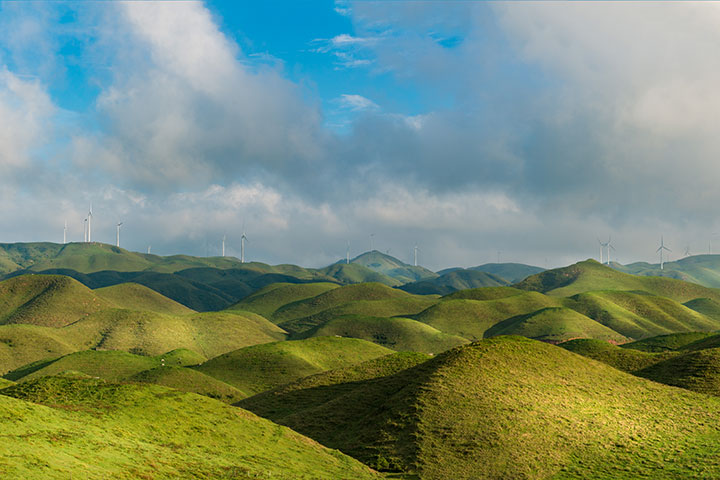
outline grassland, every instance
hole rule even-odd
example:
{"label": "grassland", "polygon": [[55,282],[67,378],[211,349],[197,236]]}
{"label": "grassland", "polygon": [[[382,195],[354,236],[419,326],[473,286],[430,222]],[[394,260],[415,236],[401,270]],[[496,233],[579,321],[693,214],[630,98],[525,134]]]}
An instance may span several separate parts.
{"label": "grassland", "polygon": [[601,340],[585,338],[572,340],[562,343],[559,346],[569,351],[601,362],[623,371],[630,373],[634,373],[674,356],[675,352],[666,351],[657,353],[620,347]]}
{"label": "grassland", "polygon": [[517,337],[499,337],[456,348],[418,365],[388,376],[336,384],[288,387],[243,401],[241,405],[373,465],[390,470],[416,473],[423,480],[447,479],[520,478],[710,478],[720,473],[720,461],[716,454],[720,431],[715,420],[720,412],[720,400],[641,379],[551,345]]}
{"label": "grassland", "polygon": [[311,298],[339,287],[332,283],[310,283],[302,284],[274,283],[254,293],[227,309],[229,310],[240,310],[253,312],[270,319],[274,313],[281,307],[288,304]]}
{"label": "grassland", "polygon": [[143,311],[149,311],[174,315],[183,315],[193,313],[194,311],[168,298],[145,286],[131,282],[108,287],[96,289],[94,293],[117,307],[125,309]]}
{"label": "grassland", "polygon": [[460,337],[446,334],[426,324],[411,319],[397,317],[393,318],[356,315],[339,316],[301,334],[297,338],[304,338],[324,336],[337,336],[362,339],[396,351],[410,351],[428,353],[438,353],[462,344],[469,343],[467,339]]}
{"label": "grassland", "polygon": [[4,478],[56,480],[71,478],[131,480],[140,478],[165,479],[251,478],[296,479],[369,479],[379,477],[357,461],[321,446],[303,436],[239,409],[209,398],[156,386],[107,383],[101,380],[46,377],[40,380],[7,387],[0,392],[0,474]]}
{"label": "grassland", "polygon": [[390,349],[360,339],[330,337],[318,337],[300,340],[271,343],[243,348],[218,356],[199,366],[197,370],[233,386],[238,389],[251,395],[259,393],[306,376],[324,371],[343,367],[392,353]]}

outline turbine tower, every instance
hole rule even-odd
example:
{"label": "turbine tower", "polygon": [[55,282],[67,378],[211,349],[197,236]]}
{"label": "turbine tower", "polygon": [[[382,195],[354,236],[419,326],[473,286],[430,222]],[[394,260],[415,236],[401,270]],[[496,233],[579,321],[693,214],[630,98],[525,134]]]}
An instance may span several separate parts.
{"label": "turbine tower", "polygon": [[418,266],[417,257],[418,251],[418,247],[416,244],[414,247],[414,266],[416,267]]}
{"label": "turbine tower", "polygon": [[670,252],[671,250],[664,246],[664,240],[662,235],[661,237],[661,242],[660,247],[656,250],[656,254],[658,251],[660,254],[660,267],[662,271],[664,268],[664,263],[663,250]]}
{"label": "turbine tower", "polygon": [[348,239],[347,243],[346,256],[346,264],[349,264],[350,260],[350,242]]}
{"label": "turbine tower", "polygon": [[226,235],[223,235],[222,242],[222,257],[225,257],[225,249],[226,239]]}
{"label": "turbine tower", "polygon": [[151,245],[149,245],[147,249],[147,254],[149,255],[151,252]]}
{"label": "turbine tower", "polygon": [[690,247],[688,246],[687,245],[684,252],[684,256],[686,257],[691,256]]}
{"label": "turbine tower", "polygon": [[63,238],[63,244],[66,244],[67,242],[67,221],[66,219],[64,223]]}
{"label": "turbine tower", "polygon": [[83,233],[84,231],[84,237],[83,241],[86,242],[88,241],[87,226],[88,219],[86,217],[84,220]]}
{"label": "turbine tower", "polygon": [[116,226],[116,245],[119,249],[120,245],[120,228],[123,224],[123,222],[119,222]]}
{"label": "turbine tower", "polygon": [[245,263],[245,241],[249,240],[248,239],[243,228],[243,232],[241,236],[241,263]]}
{"label": "turbine tower", "polygon": [[92,218],[92,204],[90,204],[90,207],[87,220],[88,221],[87,236],[87,242],[92,242],[91,238]]}
{"label": "turbine tower", "polygon": [[597,239],[600,246],[600,263],[603,264],[604,264],[604,255],[603,250],[607,245],[607,243],[602,242],[599,238]]}
{"label": "turbine tower", "polygon": [[610,235],[607,244],[606,242],[607,254],[607,265],[610,266],[610,261],[611,263],[610,256],[610,249],[615,250],[614,247],[611,242],[611,238]]}

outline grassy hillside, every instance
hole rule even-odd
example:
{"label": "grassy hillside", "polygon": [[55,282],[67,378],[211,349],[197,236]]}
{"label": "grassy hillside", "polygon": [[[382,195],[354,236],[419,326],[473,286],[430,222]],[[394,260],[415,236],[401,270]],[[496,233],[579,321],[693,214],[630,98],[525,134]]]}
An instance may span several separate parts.
{"label": "grassy hillside", "polygon": [[319,269],[318,272],[334,279],[344,284],[375,282],[390,286],[396,286],[404,284],[402,280],[385,275],[360,264],[353,263],[349,264],[343,263],[337,263],[327,267]]}
{"label": "grassy hillside", "polygon": [[664,361],[651,365],[636,374],[664,384],[677,386],[698,392],[716,396],[720,396],[720,348],[710,348],[677,355]]}
{"label": "grassy hillside", "polygon": [[720,288],[720,255],[694,255],[670,262],[665,262],[664,269],[661,270],[659,264],[652,264],[641,262],[623,266],[615,263],[612,267],[629,274],[648,276],[661,276],[679,279],[709,287]]}
{"label": "grassy hillside", "polygon": [[69,324],[85,316],[113,306],[113,304],[99,296],[91,290],[71,278],[62,276],[32,275],[25,275],[0,282],[0,324],[20,323],[56,327],[61,327]]}
{"label": "grassy hillside", "polygon": [[707,298],[697,298],[684,303],[685,306],[689,308],[715,320],[720,320],[720,302]]}
{"label": "grassy hillside", "polygon": [[340,368],[391,353],[391,350],[363,340],[347,338],[327,337],[319,337],[301,340],[271,343],[239,349],[211,359],[197,368],[197,370],[227,383],[249,394],[256,394],[303,377],[331,369]]}
{"label": "grassy hillside", "polygon": [[627,342],[627,338],[613,330],[571,309],[562,307],[549,307],[531,313],[509,318],[489,328],[485,333],[486,338],[501,335],[519,335],[533,339],[556,343],[578,338],[591,338],[619,343]]}
{"label": "grassy hillside", "polygon": [[422,480],[505,478],[684,478],[691,476],[709,478],[720,474],[720,460],[715,456],[720,429],[715,420],[720,412],[720,400],[679,390],[636,377],[547,344],[516,337],[500,337],[453,349],[417,366],[392,375],[369,380],[275,392],[246,400],[240,404],[375,466],[417,473]]}
{"label": "grassy hillside", "polygon": [[622,371],[633,373],[649,366],[667,359],[673,355],[673,352],[659,353],[652,353],[644,351],[627,348],[622,348],[606,341],[593,339],[575,339],[560,344],[559,346],[571,352],[602,362]]}
{"label": "grassy hillside", "polygon": [[514,263],[489,263],[474,267],[470,267],[470,270],[474,270],[492,274],[502,278],[512,283],[520,282],[529,276],[543,272],[545,269],[538,267],[529,265]]}
{"label": "grassy hillside", "polygon": [[662,335],[644,339],[622,345],[622,348],[654,353],[663,352],[670,352],[683,349],[691,345],[715,335],[715,333],[703,332],[688,332],[674,334]]}
{"label": "grassy hillside", "polygon": [[287,304],[314,297],[333,289],[338,288],[337,284],[323,282],[325,283],[311,283],[299,284],[275,283],[264,288],[254,293],[228,308],[228,310],[238,310],[254,312],[267,318],[271,318],[273,313],[279,308]]}
{"label": "grassy hillside", "polygon": [[246,346],[277,341],[285,338],[285,333],[279,328],[258,315],[248,312],[211,312],[180,316],[172,316],[148,312],[115,309],[104,311],[91,315],[76,323],[63,329],[68,338],[72,338],[79,349],[120,350],[150,356],[159,355],[170,350],[181,348],[191,350],[209,358]]}
{"label": "grassy hillside", "polygon": [[679,332],[708,331],[720,329],[720,321],[710,318],[668,298],[640,293],[616,291],[601,291],[579,294],[572,297],[567,305],[626,336],[635,339]]}
{"label": "grassy hillside", "polygon": [[246,393],[228,384],[193,369],[175,366],[161,366],[142,371],[126,378],[127,381],[156,384],[176,389],[181,391],[200,394],[228,403],[234,403],[248,396]]}
{"label": "grassy hillside", "polygon": [[[522,292],[508,296],[502,294],[514,292],[511,290],[500,290],[488,289],[493,291],[487,293],[487,298],[492,298],[484,301],[459,298],[463,292],[451,295],[412,318],[427,324],[441,331],[473,340],[482,339],[489,328],[506,319],[519,315],[528,314],[549,307],[561,306],[561,300],[534,292]],[[483,288],[469,291],[468,297],[483,298]]]}
{"label": "grassy hillside", "polygon": [[443,333],[429,325],[407,318],[397,318],[376,317],[357,315],[348,315],[335,318],[300,335],[299,338],[304,338],[324,336],[336,336],[363,339],[397,351],[409,351],[429,353],[438,353],[462,344],[469,343],[467,339]]}
{"label": "grassy hillside", "polygon": [[401,284],[412,282],[424,279],[435,278],[437,274],[423,267],[410,265],[403,262],[394,257],[375,250],[363,253],[350,261],[351,264],[360,265],[374,271],[397,280]]}
{"label": "grassy hillside", "polygon": [[134,310],[149,311],[174,315],[181,315],[193,313],[192,310],[168,298],[145,286],[130,282],[103,288],[94,291],[100,297],[120,308]]}
{"label": "grassy hillside", "polygon": [[68,339],[60,329],[30,325],[15,324],[17,325],[0,325],[0,375],[32,362],[51,359],[77,351],[79,348],[72,339]]}
{"label": "grassy hillside", "polygon": [[128,480],[133,479],[221,478],[328,479],[364,479],[377,478],[376,474],[354,460],[325,448],[302,436],[242,410],[206,397],[148,385],[106,383],[100,380],[83,380],[54,377],[4,388],[0,394],[0,427],[3,433],[3,442],[9,442],[13,448],[0,448],[0,474],[5,478],[56,480],[71,478]]}
{"label": "grassy hillside", "polygon": [[455,291],[475,288],[503,286],[507,285],[508,281],[498,276],[484,272],[472,270],[458,269],[444,274],[435,278],[409,283],[399,287],[409,293],[425,295],[432,294],[446,295]]}
{"label": "grassy hillside", "polygon": [[364,283],[362,284],[344,286],[340,288],[330,290],[316,296],[286,304],[275,311],[269,319],[278,324],[294,319],[310,316],[331,308],[353,301],[366,300],[372,301],[379,300],[390,300],[408,298],[412,298],[411,294],[377,283]]}
{"label": "grassy hillside", "polygon": [[681,303],[698,298],[709,298],[720,302],[720,291],[691,283],[669,278],[636,276],[623,273],[601,264],[594,260],[587,260],[567,267],[546,271],[527,278],[513,287],[521,289],[540,292],[555,296],[570,296],[580,293],[605,290],[613,290],[643,292],[668,298]]}

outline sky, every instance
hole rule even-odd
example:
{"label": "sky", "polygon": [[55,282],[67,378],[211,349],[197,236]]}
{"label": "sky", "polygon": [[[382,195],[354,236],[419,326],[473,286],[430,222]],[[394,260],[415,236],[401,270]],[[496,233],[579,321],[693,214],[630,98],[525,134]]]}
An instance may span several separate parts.
{"label": "sky", "polygon": [[247,260],[320,267],[344,258],[348,242],[353,257],[373,247],[410,263],[417,244],[419,263],[434,270],[500,261],[556,267],[599,256],[598,240],[613,239],[613,260],[659,262],[656,251],[662,235],[672,257],[720,251],[720,223],[718,217],[720,166],[720,2],[554,2],[275,0],[259,2],[209,1],[0,1],[0,242],[61,241],[66,220],[68,241],[81,241],[87,211],[93,208],[93,240],[114,244],[117,223],[122,222],[121,247],[160,254],[219,255],[224,235],[229,255],[239,256],[241,235],[245,230]]}

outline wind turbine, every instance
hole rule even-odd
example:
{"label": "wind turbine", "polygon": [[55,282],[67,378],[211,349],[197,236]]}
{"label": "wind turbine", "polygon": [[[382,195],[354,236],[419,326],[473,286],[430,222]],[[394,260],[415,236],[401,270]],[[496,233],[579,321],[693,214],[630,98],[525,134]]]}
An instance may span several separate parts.
{"label": "wind turbine", "polygon": [[661,259],[660,266],[661,270],[665,269],[664,268],[664,263],[663,250],[670,252],[671,250],[664,246],[664,240],[662,235],[661,237],[661,242],[660,247],[656,250],[656,254],[658,251],[660,254],[660,261]]}
{"label": "wind turbine", "polygon": [[608,242],[605,244],[607,249],[607,265],[610,266],[610,261],[611,263],[610,256],[610,249],[615,250],[614,247],[611,242],[611,237],[609,236]]}
{"label": "wind turbine", "polygon": [[67,242],[67,221],[66,219],[64,223],[63,238],[63,244],[66,244]]}
{"label": "wind turbine", "polygon": [[147,254],[149,255],[151,252],[151,245],[149,245],[147,249]]}
{"label": "wind turbine", "polygon": [[116,245],[119,249],[120,245],[120,228],[123,224],[123,222],[120,222],[116,224]]}
{"label": "wind turbine", "polygon": [[346,264],[349,264],[350,260],[350,242],[348,239],[347,243],[346,256]]}
{"label": "wind turbine", "polygon": [[226,235],[223,235],[222,242],[222,257],[225,257],[225,249],[226,239]]}
{"label": "wind turbine", "polygon": [[600,246],[600,263],[603,264],[604,262],[604,257],[603,250],[607,245],[607,243],[603,243],[599,238],[597,239]]}
{"label": "wind turbine", "polygon": [[92,204],[90,204],[90,207],[87,220],[88,221],[87,236],[87,242],[92,242],[91,238],[92,218]]}
{"label": "wind turbine", "polygon": [[418,266],[417,257],[418,251],[418,247],[416,244],[414,247],[414,266],[416,267]]}
{"label": "wind turbine", "polygon": [[88,219],[86,217],[84,220],[83,233],[84,231],[84,240],[82,241],[86,242],[88,241],[87,226]]}
{"label": "wind turbine", "polygon": [[688,246],[687,245],[684,252],[684,256],[686,257],[691,256],[690,247]]}
{"label": "wind turbine", "polygon": [[245,233],[244,228],[241,237],[241,263],[245,263],[245,241],[249,241]]}

